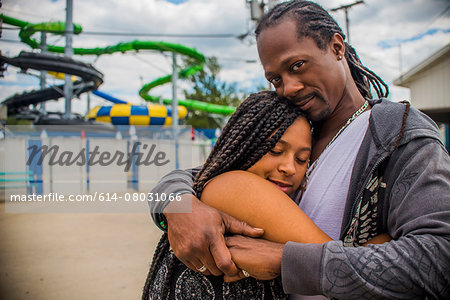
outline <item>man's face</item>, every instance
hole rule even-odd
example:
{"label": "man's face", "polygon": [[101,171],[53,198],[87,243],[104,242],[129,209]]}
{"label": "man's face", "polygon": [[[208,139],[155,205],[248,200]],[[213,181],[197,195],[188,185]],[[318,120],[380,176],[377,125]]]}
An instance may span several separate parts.
{"label": "man's face", "polygon": [[287,98],[306,112],[311,120],[316,122],[326,120],[334,110],[344,95],[346,79],[344,66],[333,47],[333,40],[325,50],[318,48],[314,40],[308,37],[298,39],[296,24],[291,19],[285,19],[279,24],[265,29],[260,33],[257,43],[260,59],[264,69],[267,80],[273,84],[278,94]]}

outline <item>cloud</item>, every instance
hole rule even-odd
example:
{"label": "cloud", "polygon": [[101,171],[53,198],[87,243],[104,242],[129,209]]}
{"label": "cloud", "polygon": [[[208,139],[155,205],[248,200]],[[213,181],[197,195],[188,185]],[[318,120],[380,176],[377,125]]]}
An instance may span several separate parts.
{"label": "cloud", "polygon": [[429,35],[434,35],[438,33],[450,33],[450,29],[431,28],[424,32],[409,38],[398,39],[382,41],[378,42],[378,46],[382,48],[389,48],[396,47],[401,43],[405,43],[417,41]]}
{"label": "cloud", "polygon": [[[437,18],[448,5],[447,0],[365,0],[365,4],[355,6],[349,10],[351,41],[364,63],[382,77],[391,87],[393,98],[408,97],[404,89],[393,87],[391,82],[400,74],[400,57],[403,73],[450,41],[449,35],[443,32],[425,35],[421,39],[413,40],[402,46],[400,56],[398,47],[384,48],[378,46],[380,42],[411,38],[432,28],[449,29],[450,19],[448,12]],[[84,32],[106,32],[188,34],[221,34],[226,33],[238,35],[254,30],[254,25],[250,20],[250,14],[245,0],[200,0],[178,1],[156,0],[135,0],[131,1],[115,0],[102,1],[78,0],[74,2],[73,14],[74,22],[82,25]],[[158,40],[185,45],[196,49],[207,56],[217,56],[222,68],[220,79],[230,83],[238,83],[238,88],[247,92],[256,91],[257,86],[266,85],[262,68],[259,62],[255,44],[244,43],[235,38],[174,38],[165,37],[155,38],[139,36],[116,36],[82,34],[73,37],[74,47],[103,47],[134,40]],[[104,82],[99,89],[119,98],[135,103],[142,103],[142,99],[137,95],[142,84],[171,73],[171,55],[153,51],[140,51],[98,56],[77,56],[73,58],[92,64],[104,74]],[[2,10],[4,14],[34,23],[49,21],[63,21],[65,17],[65,1],[48,1],[4,0]],[[17,75],[18,68],[9,67],[7,76],[0,80],[0,101],[15,93],[23,91],[24,87],[21,83],[13,86],[9,84],[13,82],[24,82],[25,75]],[[14,57],[22,50],[31,50],[27,45],[2,42],[2,53]],[[338,7],[351,1],[344,0],[323,0],[317,2],[328,9]],[[171,86],[167,85],[156,88],[151,94],[171,97]],[[345,31],[344,11],[330,13]],[[4,29],[2,39],[18,40],[17,31]],[[63,46],[65,38],[49,34],[48,42]],[[74,102],[73,106],[81,111],[85,110],[85,95],[81,95],[82,100]],[[177,95],[183,96],[181,89],[189,87],[189,83],[180,81]],[[35,88],[40,85],[34,77],[29,84]],[[98,97],[92,95],[91,102],[104,103]],[[246,63],[245,60],[256,60],[258,63]],[[8,82],[8,89],[4,83]]]}
{"label": "cloud", "polygon": [[189,1],[187,0],[165,0],[168,2],[175,4],[179,4]]}

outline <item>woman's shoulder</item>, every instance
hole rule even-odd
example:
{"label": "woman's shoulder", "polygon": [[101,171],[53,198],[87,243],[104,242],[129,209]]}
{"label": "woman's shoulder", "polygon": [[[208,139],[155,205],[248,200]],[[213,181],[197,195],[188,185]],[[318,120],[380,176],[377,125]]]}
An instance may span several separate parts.
{"label": "woman's shoulder", "polygon": [[235,170],[226,172],[219,175],[210,180],[205,187],[202,193],[202,199],[204,195],[209,195],[214,194],[229,197],[239,196],[243,193],[247,194],[250,193],[280,193],[285,194],[278,189],[273,184],[257,175],[247,171],[241,170]]}
{"label": "woman's shoulder", "polygon": [[208,185],[212,184],[217,185],[227,186],[232,185],[233,187],[240,186],[247,186],[250,184],[267,184],[267,181],[259,176],[252,173],[248,171],[242,170],[232,170],[234,171],[229,171],[221,174],[211,179],[207,184]]}

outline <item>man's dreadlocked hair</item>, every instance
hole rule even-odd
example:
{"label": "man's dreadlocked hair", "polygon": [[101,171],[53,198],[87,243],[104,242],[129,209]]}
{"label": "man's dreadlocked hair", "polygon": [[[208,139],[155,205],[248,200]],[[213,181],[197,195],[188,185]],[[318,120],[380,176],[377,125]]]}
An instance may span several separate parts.
{"label": "man's dreadlocked hair", "polygon": [[[315,42],[319,49],[325,50],[335,33],[337,33],[345,39],[345,35],[335,20],[318,4],[308,1],[302,1],[294,0],[281,3],[272,8],[260,21],[255,31],[257,39],[264,29],[277,25],[286,18],[289,18],[297,23],[297,33],[299,38],[306,37],[312,38]],[[387,96],[389,92],[388,87],[382,79],[372,71],[362,64],[354,48],[345,41],[345,57],[348,63],[353,78],[360,92],[364,98],[372,98],[370,86],[374,88],[379,98]]]}
{"label": "man's dreadlocked hair", "polygon": [[[200,198],[205,185],[211,179],[223,173],[234,170],[247,170],[273,148],[289,126],[300,116],[305,116],[299,109],[272,91],[264,91],[251,95],[241,103],[224,128],[213,149],[203,166],[194,179],[193,188],[198,198]],[[142,299],[149,299],[150,286],[158,271],[158,266],[163,257],[170,247],[166,232],[162,237],[156,249],[153,260],[144,288]],[[166,299],[169,293],[170,284],[175,258],[171,255],[165,280],[160,299]]]}

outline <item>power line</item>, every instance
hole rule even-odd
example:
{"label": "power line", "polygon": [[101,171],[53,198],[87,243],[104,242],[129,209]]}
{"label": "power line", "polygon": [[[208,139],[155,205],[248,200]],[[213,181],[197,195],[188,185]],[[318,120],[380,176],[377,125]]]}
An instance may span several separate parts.
{"label": "power line", "polygon": [[135,58],[149,65],[163,73],[167,73],[167,70],[165,70],[159,67],[153,63],[145,59],[140,56],[139,57],[136,53],[132,53]]}
{"label": "power line", "polygon": [[2,7],[1,9],[4,11],[8,12],[15,13],[28,16],[34,17],[42,19],[48,19],[48,16],[44,16],[35,14],[28,13],[21,11],[14,10]]}
{"label": "power line", "polygon": [[13,40],[0,38],[1,43],[2,42],[13,43],[18,43],[22,44],[24,43],[18,40]]}
{"label": "power line", "polygon": [[450,9],[450,5],[449,5],[435,17],[431,20],[429,24],[425,27],[425,31],[428,28],[435,22],[440,18]]}
{"label": "power line", "polygon": [[16,27],[1,27],[2,30],[19,30],[22,28]]}
{"label": "power line", "polygon": [[[228,33],[220,34],[181,34],[175,33],[177,34],[161,33],[142,33],[136,32],[138,33],[128,32],[113,32],[91,31],[82,31],[81,34],[89,35],[112,36],[138,36],[161,37],[165,37],[188,38],[237,38],[242,35]],[[22,28],[12,27],[2,27],[3,30],[19,30]],[[53,31],[49,30],[45,32],[52,33],[56,33],[61,34],[61,31]]]}
{"label": "power line", "polygon": [[236,38],[240,35],[232,34],[226,34],[228,33],[222,34],[178,34],[156,33],[142,33],[120,32],[104,32],[90,31],[86,31],[81,33],[88,35],[95,35],[118,36],[141,36],[162,37],[166,37],[189,38]]}
{"label": "power line", "polygon": [[343,9],[345,14],[346,31],[347,37],[347,41],[350,45],[350,38],[349,23],[348,10],[352,7],[359,4],[363,4],[365,2],[362,0],[360,0],[347,5],[343,5],[339,7],[329,10],[333,12]]}
{"label": "power line", "polygon": [[244,58],[232,57],[224,57],[216,56],[219,60],[223,60],[236,61],[242,61],[246,63],[257,63],[257,60],[255,59],[250,58],[248,59]]}

